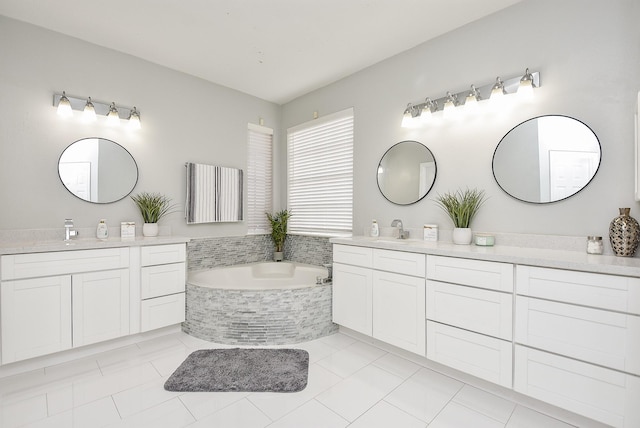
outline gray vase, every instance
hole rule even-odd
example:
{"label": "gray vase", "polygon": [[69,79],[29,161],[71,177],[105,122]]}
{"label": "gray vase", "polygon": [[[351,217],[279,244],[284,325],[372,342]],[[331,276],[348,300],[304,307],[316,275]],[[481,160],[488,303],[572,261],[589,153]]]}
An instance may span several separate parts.
{"label": "gray vase", "polygon": [[640,242],[640,225],[635,219],[630,216],[630,208],[619,208],[620,215],[610,223],[609,234],[611,246],[613,251],[616,256],[629,257],[633,257]]}

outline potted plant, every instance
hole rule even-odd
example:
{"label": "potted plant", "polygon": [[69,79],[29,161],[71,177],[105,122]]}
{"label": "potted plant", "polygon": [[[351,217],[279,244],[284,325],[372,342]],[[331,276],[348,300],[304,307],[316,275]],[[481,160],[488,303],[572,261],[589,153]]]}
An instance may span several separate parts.
{"label": "potted plant", "polygon": [[467,188],[467,189],[454,192],[448,192],[442,195],[438,194],[436,201],[439,206],[443,209],[454,223],[453,240],[454,244],[470,244],[472,239],[472,235],[470,227],[472,220],[480,208],[486,200],[484,191],[480,190]]}
{"label": "potted plant", "polygon": [[274,245],[274,261],[278,262],[283,260],[284,243],[286,238],[288,220],[291,216],[291,214],[286,208],[273,214],[269,213],[265,213],[271,225],[271,235]]}
{"label": "potted plant", "polygon": [[139,209],[144,221],[143,228],[143,236],[147,237],[158,236],[158,222],[167,215],[175,211],[176,205],[172,204],[170,198],[159,193],[142,192],[130,197]]}

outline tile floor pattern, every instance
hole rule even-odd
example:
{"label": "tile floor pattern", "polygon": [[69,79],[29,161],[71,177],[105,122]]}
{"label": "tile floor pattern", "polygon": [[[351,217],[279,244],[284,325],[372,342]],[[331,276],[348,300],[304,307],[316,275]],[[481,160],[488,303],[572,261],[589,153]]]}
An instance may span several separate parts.
{"label": "tile floor pattern", "polygon": [[468,385],[340,333],[291,347],[306,349],[310,355],[308,388],[298,393],[186,393],[168,392],[163,389],[163,383],[193,350],[228,346],[206,342],[181,333],[173,333],[166,336],[44,369],[0,379],[0,427],[61,428],[121,427],[142,428],[214,427],[269,428],[374,428],[378,427],[409,428],[468,428],[519,427],[569,428],[567,424]]}

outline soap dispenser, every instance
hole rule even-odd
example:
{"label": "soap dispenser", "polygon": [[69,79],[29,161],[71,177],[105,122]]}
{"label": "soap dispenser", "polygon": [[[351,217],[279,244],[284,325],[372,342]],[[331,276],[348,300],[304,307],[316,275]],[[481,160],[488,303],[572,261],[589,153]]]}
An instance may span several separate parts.
{"label": "soap dispenser", "polygon": [[377,222],[374,218],[374,220],[372,220],[370,235],[372,237],[378,237],[379,235],[379,227]]}
{"label": "soap dispenser", "polygon": [[106,240],[108,237],[108,228],[105,219],[101,219],[97,227],[96,235],[98,239]]}

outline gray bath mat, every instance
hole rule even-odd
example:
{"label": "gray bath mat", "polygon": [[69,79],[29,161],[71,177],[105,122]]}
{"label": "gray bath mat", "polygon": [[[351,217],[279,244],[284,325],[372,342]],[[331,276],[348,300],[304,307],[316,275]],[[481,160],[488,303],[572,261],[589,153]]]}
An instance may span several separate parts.
{"label": "gray bath mat", "polygon": [[309,356],[307,351],[295,349],[245,349],[235,348],[227,349],[198,350],[189,355],[185,360],[164,384],[164,388],[169,391],[191,392],[234,391],[257,392],[295,392],[303,390],[307,383]]}

